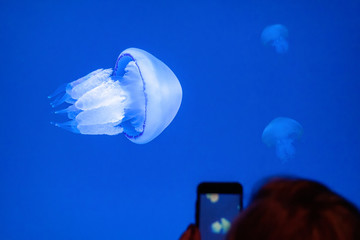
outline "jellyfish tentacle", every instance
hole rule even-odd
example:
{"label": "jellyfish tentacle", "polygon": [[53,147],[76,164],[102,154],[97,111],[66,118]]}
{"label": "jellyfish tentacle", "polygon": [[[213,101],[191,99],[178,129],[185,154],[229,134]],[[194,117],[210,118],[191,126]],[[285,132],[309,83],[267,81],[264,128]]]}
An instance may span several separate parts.
{"label": "jellyfish tentacle", "polygon": [[61,93],[65,92],[66,88],[68,84],[66,83],[62,84],[61,84],[53,93],[48,96],[49,99],[53,98]]}
{"label": "jellyfish tentacle", "polygon": [[67,114],[69,114],[67,113],[71,111],[67,109],[69,108],[65,108],[65,109],[58,110],[53,113],[58,114],[64,114],[62,113]]}
{"label": "jellyfish tentacle", "polygon": [[72,103],[74,101],[71,97],[71,96],[66,93],[64,95],[56,97],[50,104],[50,105],[54,108],[60,105],[65,102],[68,103]]}
{"label": "jellyfish tentacle", "polygon": [[73,105],[72,105],[67,108],[56,111],[55,110],[55,114],[67,114],[68,118],[70,119],[74,119],[81,111],[81,110],[77,108]]}
{"label": "jellyfish tentacle", "polygon": [[63,123],[52,122],[52,124],[63,129],[70,131],[74,133],[80,133],[80,132],[77,128],[77,122],[74,120],[70,120],[72,121],[68,121]]}

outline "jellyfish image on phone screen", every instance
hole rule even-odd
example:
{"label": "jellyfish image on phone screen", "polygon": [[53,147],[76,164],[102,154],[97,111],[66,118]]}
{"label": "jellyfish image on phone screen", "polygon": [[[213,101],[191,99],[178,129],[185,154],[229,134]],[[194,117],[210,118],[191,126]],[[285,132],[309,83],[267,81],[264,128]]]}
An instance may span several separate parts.
{"label": "jellyfish image on phone screen", "polygon": [[146,51],[135,48],[129,48],[120,53],[113,69],[98,69],[79,79],[62,86],[48,97],[52,99],[51,107],[56,108],[65,105],[62,110],[55,111],[56,114],[65,114],[68,120],[62,123],[54,123],[54,125],[75,133],[95,135],[116,135],[122,133],[130,140],[135,143],[144,144],[154,139],[169,125],[177,113],[182,100],[182,88],[175,74],[161,61]]}
{"label": "jellyfish image on phone screen", "polygon": [[266,27],[262,32],[261,37],[261,39],[264,45],[274,47],[277,53],[282,54],[286,53],[287,52],[289,47],[288,44],[287,40],[288,36],[288,31],[286,27],[280,24],[274,24],[276,25],[271,25]]}
{"label": "jellyfish image on phone screen", "polygon": [[294,141],[298,139],[302,136],[303,130],[302,126],[296,121],[290,118],[278,117],[271,121],[266,127],[263,132],[262,137],[262,141],[269,147],[276,147],[276,154],[278,158],[284,162],[288,161],[290,159],[294,158],[295,152]]}

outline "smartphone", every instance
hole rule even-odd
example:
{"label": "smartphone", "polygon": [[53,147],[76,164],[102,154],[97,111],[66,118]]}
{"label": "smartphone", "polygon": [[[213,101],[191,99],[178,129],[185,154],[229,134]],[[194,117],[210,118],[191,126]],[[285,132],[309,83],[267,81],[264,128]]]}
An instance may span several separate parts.
{"label": "smartphone", "polygon": [[200,232],[202,240],[223,240],[226,234],[229,230],[232,222],[242,209],[243,207],[243,189],[241,184],[236,182],[203,182],[198,185],[197,190],[196,213],[196,224]]}

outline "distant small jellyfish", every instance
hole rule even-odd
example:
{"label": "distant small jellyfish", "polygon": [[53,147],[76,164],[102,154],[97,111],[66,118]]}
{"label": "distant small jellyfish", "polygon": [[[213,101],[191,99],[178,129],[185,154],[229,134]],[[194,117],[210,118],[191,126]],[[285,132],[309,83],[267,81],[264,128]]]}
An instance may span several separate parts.
{"label": "distant small jellyfish", "polygon": [[231,226],[231,222],[225,218],[221,218],[220,221],[216,221],[211,224],[211,229],[213,233],[218,234],[226,234],[229,230]]}
{"label": "distant small jellyfish", "polygon": [[262,32],[261,37],[261,39],[264,45],[269,46],[269,45],[275,48],[276,52],[280,54],[283,54],[287,52],[289,47],[288,44],[287,40],[288,36],[288,31],[286,27],[280,24],[274,24],[276,25],[271,25],[266,27]]}
{"label": "distant small jellyfish", "polygon": [[160,134],[170,123],[178,112],[182,99],[182,88],[175,74],[161,61],[147,52],[143,50],[135,48],[130,48],[123,51],[119,56],[116,62],[114,69],[99,69],[75,81],[69,83],[55,91],[49,98],[55,98],[51,104],[54,109],[64,103],[69,104],[67,108],[60,110],[54,112],[58,114],[65,113],[70,121],[63,123],[54,123],[54,125],[76,133],[84,134],[97,135],[103,134],[108,135],[115,135],[120,133],[124,133],[126,137],[134,143],[143,144],[152,140]]}
{"label": "distant small jellyfish", "polygon": [[276,146],[276,154],[278,158],[282,160],[282,162],[285,162],[295,157],[295,150],[293,142],[298,139],[302,136],[303,130],[302,126],[296,121],[292,119],[283,117],[278,117],[271,121],[264,130],[262,136],[262,140],[267,146],[271,147]]}
{"label": "distant small jellyfish", "polygon": [[220,197],[219,194],[215,193],[208,193],[210,194],[206,194],[206,198],[210,200],[211,203],[215,203],[218,202]]}

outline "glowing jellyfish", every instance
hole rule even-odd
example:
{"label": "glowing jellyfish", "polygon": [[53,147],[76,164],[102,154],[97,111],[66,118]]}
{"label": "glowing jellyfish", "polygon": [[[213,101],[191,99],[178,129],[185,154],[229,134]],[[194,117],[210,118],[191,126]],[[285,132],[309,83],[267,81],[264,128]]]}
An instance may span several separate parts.
{"label": "glowing jellyfish", "polygon": [[54,113],[65,113],[70,120],[64,123],[53,123],[57,126],[76,133],[96,135],[104,134],[109,135],[115,135],[123,132],[127,138],[135,143],[141,144],[149,142],[159,135],[170,123],[176,115],[181,103],[182,97],[182,91],[180,83],[174,73],[161,61],[152,55],[140,49],[130,48],[122,52],[117,59],[114,69],[99,69],[75,81],[69,83],[65,86],[61,87],[53,94],[49,98],[56,98],[51,104],[54,108],[65,102],[71,105]]}
{"label": "glowing jellyfish", "polygon": [[298,122],[294,120],[289,118],[279,117],[271,121],[264,130],[262,136],[262,141],[270,147],[275,146],[276,148],[276,153],[277,157],[281,159],[284,162],[288,160],[293,158],[295,154],[295,149],[293,143],[295,140],[300,138],[302,134],[303,130],[302,126]]}
{"label": "glowing jellyfish", "polygon": [[288,36],[288,31],[286,27],[280,24],[277,24],[266,27],[261,34],[261,39],[264,45],[270,45],[274,47],[277,53],[278,53],[282,54],[287,52],[289,47],[288,44],[287,40]]}
{"label": "glowing jellyfish", "polygon": [[231,222],[225,218],[221,218],[220,221],[213,222],[211,225],[211,229],[213,233],[218,234],[223,233],[221,234],[226,234],[229,230],[231,226]]}
{"label": "glowing jellyfish", "polygon": [[210,200],[211,203],[215,203],[218,202],[220,197],[219,194],[215,193],[208,193],[207,195],[206,193],[206,198]]}

